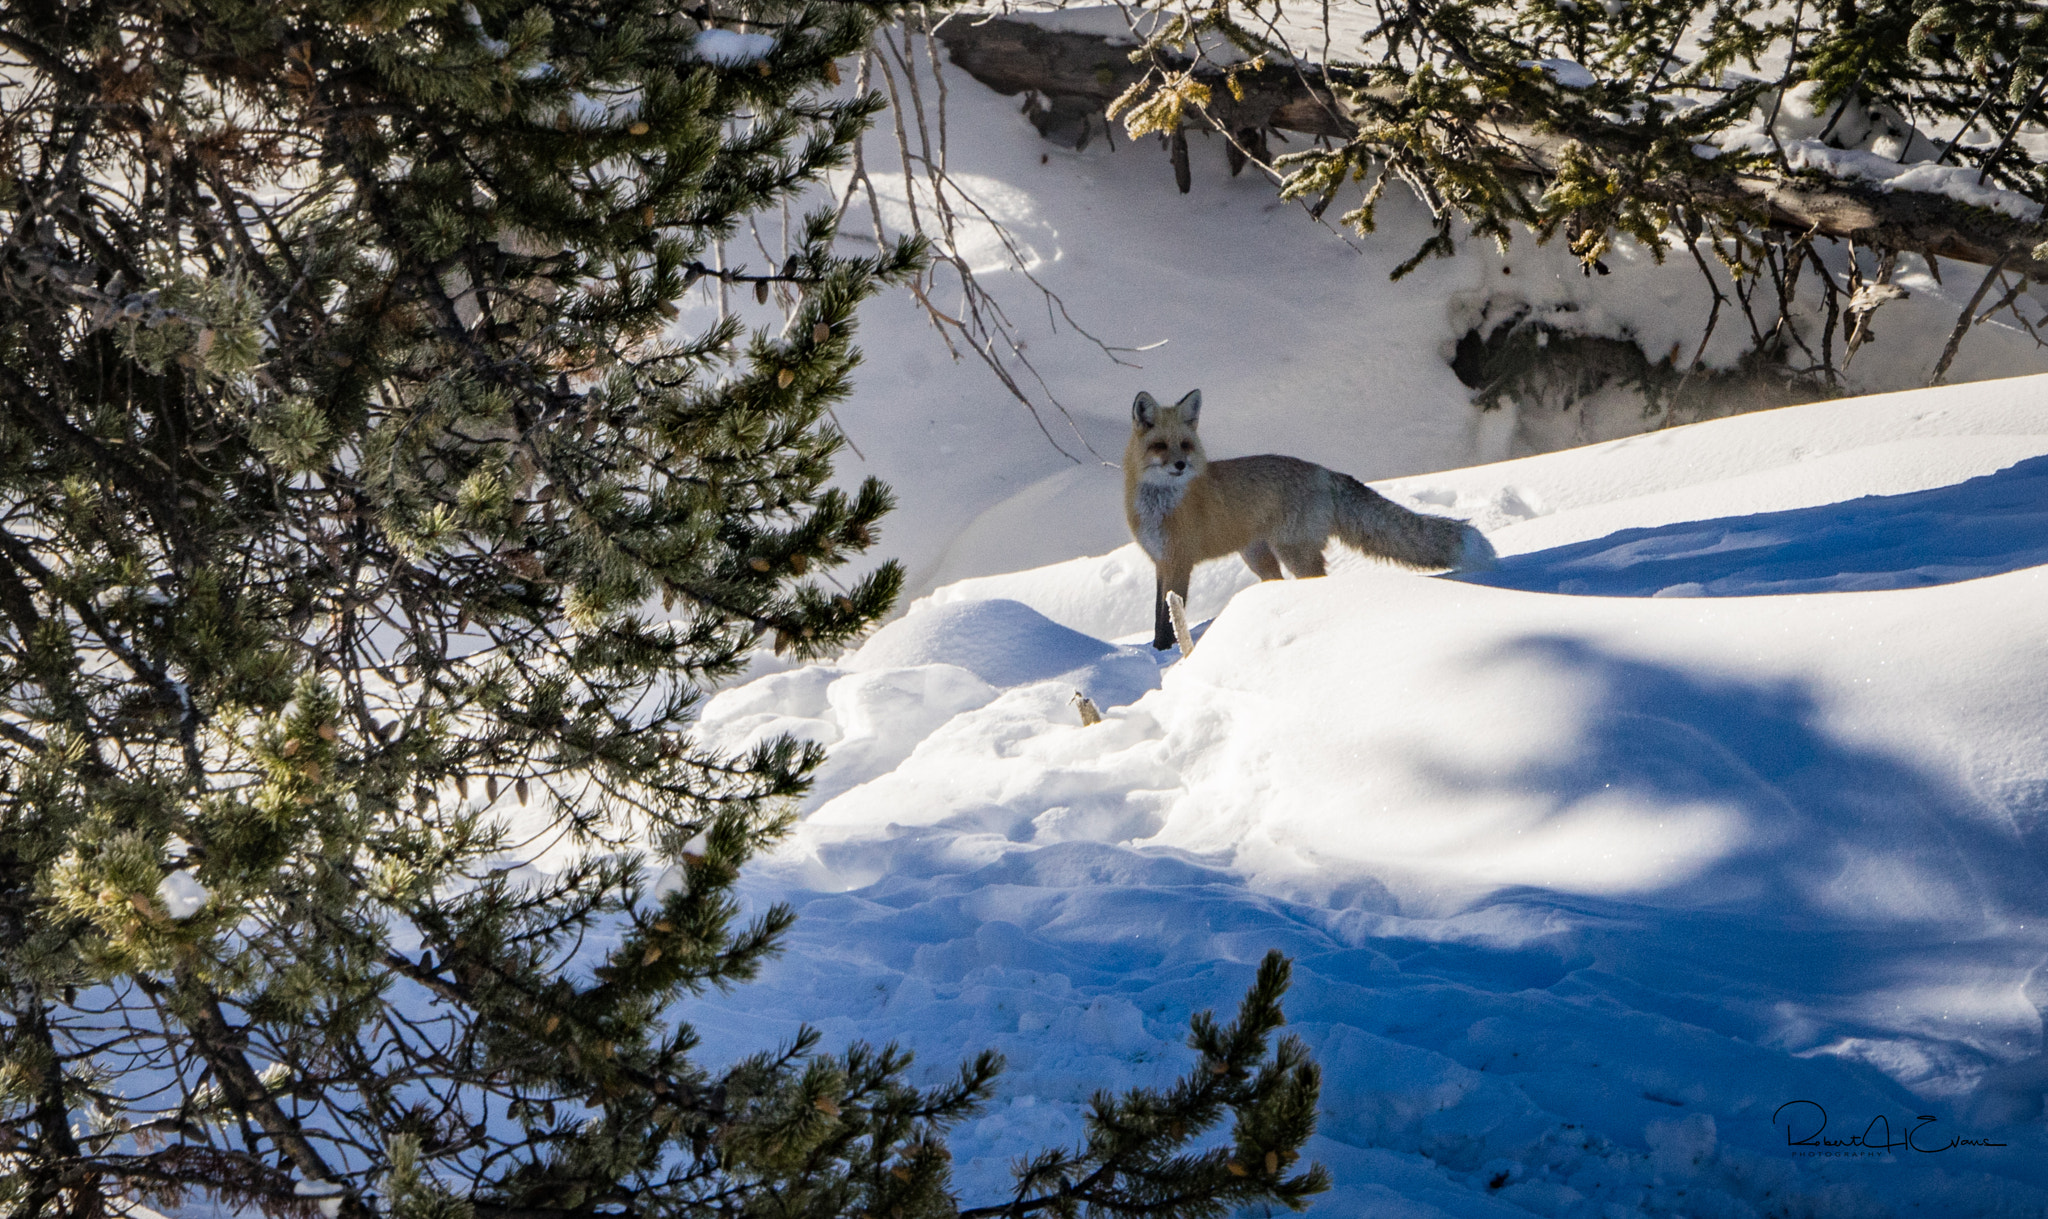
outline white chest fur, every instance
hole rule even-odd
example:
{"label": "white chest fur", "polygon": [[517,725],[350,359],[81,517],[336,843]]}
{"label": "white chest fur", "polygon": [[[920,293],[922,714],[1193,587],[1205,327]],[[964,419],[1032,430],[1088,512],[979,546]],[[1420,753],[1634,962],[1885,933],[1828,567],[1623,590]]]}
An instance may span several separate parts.
{"label": "white chest fur", "polygon": [[1137,492],[1136,507],[1139,544],[1156,563],[1164,558],[1164,520],[1179,503],[1185,493],[1187,485],[1185,480],[1175,479],[1170,481],[1158,482],[1147,480],[1140,482]]}

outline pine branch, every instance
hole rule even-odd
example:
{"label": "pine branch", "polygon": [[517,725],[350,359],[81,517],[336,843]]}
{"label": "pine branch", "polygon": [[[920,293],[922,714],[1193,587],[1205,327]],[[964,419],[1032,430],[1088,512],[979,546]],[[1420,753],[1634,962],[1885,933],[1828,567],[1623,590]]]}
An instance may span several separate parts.
{"label": "pine branch", "polygon": [[[1277,1203],[1299,1210],[1307,1198],[1329,1188],[1330,1176],[1319,1164],[1290,1176],[1285,1172],[1314,1131],[1319,1077],[1299,1042],[1287,1037],[1268,1055],[1269,1036],[1285,1022],[1280,1006],[1292,967],[1278,951],[1266,954],[1233,1022],[1219,1026],[1207,1011],[1191,1018],[1188,1044],[1199,1056],[1190,1072],[1165,1093],[1139,1088],[1117,1097],[1099,1093],[1091,1104],[1085,1146],[1075,1151],[1049,1150],[1020,1168],[1016,1195],[1009,1202],[961,1210],[958,1219],[1017,1219],[1044,1212],[1069,1214],[1084,1206],[1098,1213],[1161,1217],[1215,1213],[1219,1207]],[[1192,1154],[1181,1149],[1206,1134],[1227,1114],[1233,1120],[1232,1146]]]}
{"label": "pine branch", "polygon": [[[1740,223],[1756,223],[1990,266],[2001,260],[2038,278],[2048,276],[2048,264],[2033,253],[2044,237],[2038,225],[1927,192],[1880,189],[1846,180],[1828,181],[1740,167],[1734,158],[1703,162],[1687,153],[1677,162],[1629,181],[1629,194],[1640,204],[1684,207]],[[1217,85],[1203,115],[1218,131],[1276,128],[1363,142],[1374,156],[1401,157],[1403,145],[1374,143],[1369,128],[1390,116],[1410,114],[1405,93],[1334,65],[1237,73],[1246,95],[1240,101],[1222,86],[1225,68],[1158,47],[1149,53],[1168,68]],[[1474,162],[1521,189],[1539,191],[1555,179],[1572,144],[1596,151],[1606,165],[1623,166],[1667,147],[1670,138],[1643,124],[1620,123],[1597,111],[1556,101],[1556,91],[1531,94],[1514,85],[1507,97],[1454,119],[1455,139],[1475,150]],[[1100,36],[1046,30],[1020,19],[999,17],[980,22],[949,24],[939,32],[959,66],[1000,93],[1083,98],[1101,107],[1143,79],[1145,66],[1121,64],[1116,49]],[[1507,72],[1449,33],[1431,31],[1478,82],[1500,82]],[[1437,194],[1434,171],[1417,179],[1422,190]],[[1114,64],[1097,80],[1096,65]],[[1448,101],[1431,94],[1429,105]],[[1689,149],[1690,138],[1672,152]]]}

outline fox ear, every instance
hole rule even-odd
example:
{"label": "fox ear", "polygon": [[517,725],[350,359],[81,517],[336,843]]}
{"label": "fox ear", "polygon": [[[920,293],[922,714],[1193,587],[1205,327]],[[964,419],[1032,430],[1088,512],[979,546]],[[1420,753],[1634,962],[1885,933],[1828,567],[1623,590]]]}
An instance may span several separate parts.
{"label": "fox ear", "polygon": [[1141,391],[1137,394],[1133,404],[1132,413],[1134,424],[1140,427],[1150,427],[1155,424],[1160,408],[1159,403],[1149,393]]}
{"label": "fox ear", "polygon": [[1184,423],[1191,427],[1195,426],[1198,421],[1202,403],[1201,391],[1197,389],[1191,391],[1175,404],[1175,409]]}

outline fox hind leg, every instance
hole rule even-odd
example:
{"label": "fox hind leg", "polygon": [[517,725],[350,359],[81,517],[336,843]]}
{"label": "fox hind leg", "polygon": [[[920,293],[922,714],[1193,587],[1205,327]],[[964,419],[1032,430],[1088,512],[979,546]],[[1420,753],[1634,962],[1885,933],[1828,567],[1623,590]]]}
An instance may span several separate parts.
{"label": "fox hind leg", "polygon": [[1326,572],[1321,544],[1314,542],[1282,543],[1277,549],[1280,560],[1296,579],[1325,576]]}
{"label": "fox hind leg", "polygon": [[1240,557],[1260,580],[1267,581],[1283,579],[1283,573],[1280,561],[1270,546],[1263,540],[1256,540],[1239,552]]}

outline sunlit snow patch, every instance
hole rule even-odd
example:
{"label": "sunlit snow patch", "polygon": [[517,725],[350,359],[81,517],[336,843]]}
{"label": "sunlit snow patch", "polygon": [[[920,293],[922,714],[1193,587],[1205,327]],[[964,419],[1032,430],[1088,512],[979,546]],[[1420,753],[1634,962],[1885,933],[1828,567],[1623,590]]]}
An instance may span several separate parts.
{"label": "sunlit snow patch", "polygon": [[1020,601],[998,599],[948,604],[925,604],[880,630],[841,664],[852,670],[872,670],[938,663],[957,665],[995,686],[1007,687],[1050,678],[1107,661],[1128,650],[1060,625]]}
{"label": "sunlit snow patch", "polygon": [[849,789],[891,772],[955,719],[995,702],[1004,689],[1030,689],[1032,703],[1063,709],[1058,722],[1079,722],[1068,701],[1079,691],[1105,709],[1129,703],[1158,685],[1161,658],[1149,648],[1121,647],[1061,626],[1020,602],[999,599],[947,604],[924,603],[881,630],[840,662],[772,674],[718,694],[704,707],[697,739],[707,748],[733,754],[783,735],[831,746],[829,759],[816,775],[805,806],[815,810]]}
{"label": "sunlit snow patch", "polygon": [[766,34],[750,33],[715,28],[700,31],[693,42],[693,51],[697,58],[722,66],[736,66],[757,61],[768,55],[776,45],[775,37]]}
{"label": "sunlit snow patch", "polygon": [[1560,86],[1575,89],[1588,89],[1598,84],[1598,79],[1587,68],[1573,60],[1552,58],[1537,60],[1523,60],[1518,62],[1518,66],[1526,68],[1533,67],[1542,69]]}
{"label": "sunlit snow patch", "polygon": [[179,870],[167,874],[160,883],[157,892],[158,899],[172,919],[184,919],[196,914],[206,903],[211,894],[189,870]]}
{"label": "sunlit snow patch", "polygon": [[[871,181],[885,228],[906,234],[921,230],[913,221],[913,211],[924,232],[950,232],[954,247],[976,274],[991,274],[1019,266],[1029,272],[1060,256],[1057,231],[1044,219],[1030,195],[996,178],[956,171],[946,175],[942,210],[940,194],[926,178],[915,178],[907,185],[903,174],[874,174]],[[844,191],[845,177],[832,178],[834,189]]]}
{"label": "sunlit snow patch", "polygon": [[345,1198],[345,1188],[336,1182],[320,1180],[302,1180],[295,1183],[294,1192],[295,1196],[313,1201],[325,1219],[335,1219],[339,1214]]}

